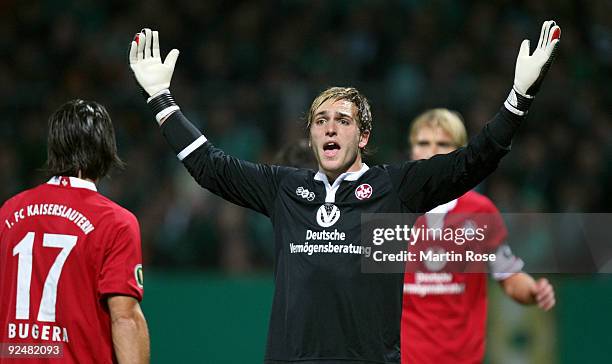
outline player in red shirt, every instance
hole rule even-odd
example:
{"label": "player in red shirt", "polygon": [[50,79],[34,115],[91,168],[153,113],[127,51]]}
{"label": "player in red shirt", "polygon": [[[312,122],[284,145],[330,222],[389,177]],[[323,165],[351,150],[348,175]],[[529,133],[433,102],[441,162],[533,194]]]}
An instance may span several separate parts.
{"label": "player in red shirt", "polygon": [[105,176],[110,168],[121,163],[117,155],[113,126],[105,108],[96,102],[73,100],[60,107],[49,119],[47,168],[53,177],[46,183],[16,195],[4,203],[0,210],[0,363],[54,363],[149,363],[149,340],[146,322],[139,304],[143,296],[141,247],[139,225],[134,215],[97,192],[95,183]]}
{"label": "player in red shirt", "polygon": [[[478,363],[483,361],[485,345],[485,333],[487,309],[487,278],[485,273],[459,273],[452,266],[454,262],[430,262],[408,269],[405,275],[401,333],[401,356],[403,364]],[[479,220],[485,218],[490,226],[486,231],[487,251],[495,253],[496,261],[489,264],[489,270],[507,295],[521,304],[536,304],[545,311],[551,309],[555,303],[554,289],[544,277],[536,281],[529,275],[521,271],[523,264],[522,260],[514,256],[505,242],[507,231],[498,210],[488,198],[471,190],[457,199],[435,208],[419,219],[416,224],[434,228],[457,227],[482,224]],[[437,154],[447,154],[467,144],[467,133],[458,113],[445,109],[433,109],[422,114],[413,121],[410,133],[411,154],[413,159],[427,159]],[[462,246],[451,242],[452,247],[437,245],[436,250],[457,251],[474,247],[466,244]],[[418,241],[413,247],[419,247]]]}

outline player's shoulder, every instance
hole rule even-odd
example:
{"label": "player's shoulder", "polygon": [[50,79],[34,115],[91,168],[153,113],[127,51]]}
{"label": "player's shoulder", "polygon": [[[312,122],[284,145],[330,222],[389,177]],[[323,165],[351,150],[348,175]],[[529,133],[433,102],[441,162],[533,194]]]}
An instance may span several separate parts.
{"label": "player's shoulder", "polygon": [[421,164],[424,160],[406,160],[398,162],[383,164],[377,164],[370,167],[370,170],[375,173],[404,170],[409,170]]}
{"label": "player's shoulder", "polygon": [[117,225],[123,225],[127,224],[130,225],[134,224],[138,224],[136,216],[129,210],[118,203],[105,196],[98,193],[96,197],[100,206],[104,207],[105,212],[104,214],[107,221],[109,223]]}
{"label": "player's shoulder", "polygon": [[316,173],[313,169],[303,168],[299,168],[284,166],[279,166],[275,165],[271,168],[276,168],[282,171],[284,175],[281,182],[293,182],[298,181],[300,182],[313,180]]}
{"label": "player's shoulder", "polygon": [[391,164],[380,164],[368,165],[368,169],[363,174],[361,178],[371,179],[387,179],[400,173],[411,168],[409,167],[415,164],[411,161],[406,161],[406,162]]}
{"label": "player's shoulder", "polygon": [[5,209],[9,209],[14,206],[19,205],[21,202],[39,194],[43,193],[45,192],[40,190],[46,185],[42,184],[29,189],[27,189],[16,194],[5,201],[0,207],[0,211],[4,211]]}
{"label": "player's shoulder", "polygon": [[497,208],[491,199],[484,195],[475,191],[471,190],[466,193],[458,199],[458,207],[468,208],[473,211],[486,212],[499,212]]}
{"label": "player's shoulder", "polygon": [[369,170],[363,175],[371,179],[391,179],[392,181],[401,182],[407,177],[413,178],[418,176],[421,170],[421,167],[426,160],[407,160],[388,164],[377,164],[369,168]]}

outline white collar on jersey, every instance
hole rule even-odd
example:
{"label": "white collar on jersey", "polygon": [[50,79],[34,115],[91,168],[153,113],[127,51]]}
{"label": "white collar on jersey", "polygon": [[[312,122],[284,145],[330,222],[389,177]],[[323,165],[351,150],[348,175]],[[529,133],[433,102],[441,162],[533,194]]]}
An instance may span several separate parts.
{"label": "white collar on jersey", "polygon": [[444,204],[438,206],[434,208],[427,212],[428,213],[439,213],[443,214],[447,213],[453,209],[454,209],[457,204],[458,199],[454,199]]}
{"label": "white collar on jersey", "polygon": [[330,185],[326,174],[321,171],[317,172],[314,177],[314,180],[321,181],[324,183],[326,190],[326,197],[325,202],[329,202],[331,203],[335,202],[335,194],[341,182],[345,180],[348,181],[355,181],[359,179],[370,168],[363,162],[359,171],[349,172],[345,172],[338,176],[332,185]]}
{"label": "white collar on jersey", "polygon": [[454,209],[456,207],[458,199],[454,199],[444,204],[438,206],[427,212],[425,215],[428,227],[436,229],[442,229],[444,226],[444,219],[447,213]]}
{"label": "white collar on jersey", "polygon": [[47,183],[52,185],[56,185],[65,184],[61,182],[67,179],[71,187],[88,189],[97,192],[96,186],[93,182],[75,177],[71,177],[53,176]]}

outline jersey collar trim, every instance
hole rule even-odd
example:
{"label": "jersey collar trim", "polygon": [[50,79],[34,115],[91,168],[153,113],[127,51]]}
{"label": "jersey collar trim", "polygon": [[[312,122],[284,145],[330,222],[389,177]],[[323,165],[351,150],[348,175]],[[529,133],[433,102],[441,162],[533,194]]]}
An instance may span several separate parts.
{"label": "jersey collar trim", "polygon": [[97,192],[96,186],[93,182],[74,177],[68,177],[54,176],[46,183],[53,185],[65,185],[61,182],[66,180],[69,181],[69,187],[88,189]]}
{"label": "jersey collar trim", "polygon": [[[369,168],[366,163],[362,163],[361,169],[358,171],[351,172],[347,172],[340,174],[334,183],[339,180],[340,182],[344,180],[349,181],[354,181],[360,178]],[[321,171],[319,171],[314,175],[314,180],[323,181],[329,184],[327,176]]]}
{"label": "jersey collar trim", "polygon": [[459,199],[455,199],[443,204],[438,206],[434,208],[427,212],[428,213],[438,213],[445,214],[449,212],[455,208],[457,204],[458,200]]}
{"label": "jersey collar trim", "polygon": [[438,206],[427,212],[425,215],[428,227],[436,229],[442,229],[444,226],[444,221],[446,214],[453,210],[457,206],[458,199],[454,199],[444,204]]}
{"label": "jersey collar trim", "polygon": [[335,202],[335,196],[336,192],[342,181],[355,181],[359,179],[363,174],[369,170],[369,167],[363,162],[360,171],[349,172],[345,172],[338,176],[331,186],[327,177],[322,171],[318,171],[314,176],[314,180],[321,181],[324,183],[326,190],[326,195],[325,202],[330,203]]}

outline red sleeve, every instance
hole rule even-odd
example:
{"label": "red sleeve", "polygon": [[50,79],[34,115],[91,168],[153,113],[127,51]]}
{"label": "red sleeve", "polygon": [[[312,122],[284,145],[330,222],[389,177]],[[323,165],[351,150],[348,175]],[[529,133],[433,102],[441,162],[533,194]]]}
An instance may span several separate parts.
{"label": "red sleeve", "polygon": [[110,295],[124,295],[133,297],[140,301],[143,299],[143,284],[142,257],[140,233],[138,222],[132,213],[128,213],[124,221],[118,222],[116,228],[116,234],[113,240],[108,245],[103,261],[98,282],[98,294],[100,298]]}

